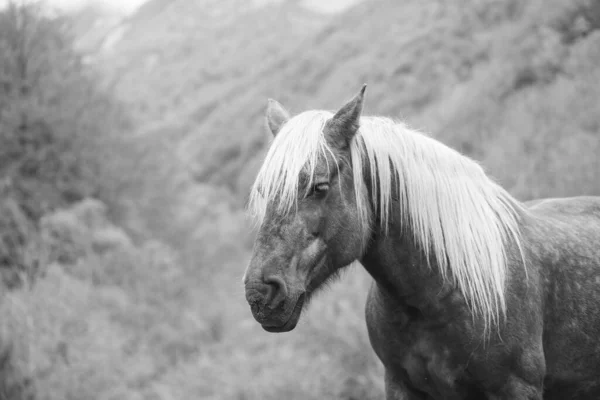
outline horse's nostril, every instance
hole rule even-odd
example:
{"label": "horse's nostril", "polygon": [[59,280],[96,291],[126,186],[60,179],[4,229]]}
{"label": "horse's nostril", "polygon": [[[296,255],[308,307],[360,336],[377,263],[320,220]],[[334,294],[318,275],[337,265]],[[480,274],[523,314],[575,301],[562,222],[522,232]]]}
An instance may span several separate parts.
{"label": "horse's nostril", "polygon": [[282,302],[287,296],[287,290],[286,285],[283,279],[277,276],[271,276],[264,279],[265,284],[267,284],[269,288],[269,292],[267,298],[266,303],[270,308],[274,308]]}

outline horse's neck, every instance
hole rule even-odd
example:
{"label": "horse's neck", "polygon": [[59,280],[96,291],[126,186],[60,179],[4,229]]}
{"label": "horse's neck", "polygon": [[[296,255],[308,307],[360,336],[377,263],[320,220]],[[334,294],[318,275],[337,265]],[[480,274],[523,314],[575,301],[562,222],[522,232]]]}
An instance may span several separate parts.
{"label": "horse's neck", "polygon": [[393,299],[402,304],[419,309],[423,314],[432,315],[445,315],[448,305],[448,295],[459,296],[459,292],[449,284],[445,283],[433,259],[429,265],[427,262],[424,253],[412,239],[412,232],[403,232],[397,224],[392,224],[387,234],[376,234],[361,261],[365,268],[375,280],[380,288],[388,294],[388,298]]}

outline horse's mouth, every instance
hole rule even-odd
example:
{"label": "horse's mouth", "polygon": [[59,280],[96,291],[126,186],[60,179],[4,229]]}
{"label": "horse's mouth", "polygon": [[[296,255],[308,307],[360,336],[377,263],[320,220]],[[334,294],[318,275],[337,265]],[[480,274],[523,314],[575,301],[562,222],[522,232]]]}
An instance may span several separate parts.
{"label": "horse's mouth", "polygon": [[305,295],[303,292],[299,297],[287,321],[283,325],[275,326],[261,325],[265,331],[273,333],[279,333],[288,332],[294,329],[298,323],[305,299]]}

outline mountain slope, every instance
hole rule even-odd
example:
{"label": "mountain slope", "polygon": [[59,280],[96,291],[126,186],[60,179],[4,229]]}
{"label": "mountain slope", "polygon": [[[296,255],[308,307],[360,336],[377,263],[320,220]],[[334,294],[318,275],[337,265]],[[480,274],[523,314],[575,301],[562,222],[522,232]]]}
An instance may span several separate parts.
{"label": "mountain slope", "polygon": [[[148,141],[166,142],[172,154],[198,182],[229,188],[241,204],[269,140],[263,128],[263,113],[267,97],[277,98],[294,112],[309,108],[336,108],[364,82],[369,83],[366,112],[401,118],[482,161],[499,180],[521,197],[574,193],[581,186],[594,193],[599,185],[586,170],[597,166],[595,159],[598,116],[591,110],[599,92],[587,83],[597,80],[598,4],[590,0],[562,1],[470,0],[461,4],[440,0],[430,2],[379,0],[361,3],[344,13],[325,16],[309,11],[296,1],[269,2],[215,1],[152,0],[128,20],[125,32],[112,50],[99,58],[98,64],[113,77],[116,90],[139,112],[140,134]],[[582,182],[567,183],[567,166],[579,169]],[[561,146],[573,146],[572,161],[562,160]],[[542,179],[539,175],[546,164],[552,164],[554,173]],[[573,132],[578,138],[556,136],[565,131]],[[505,169],[506,156],[517,170]]]}
{"label": "mountain slope", "polygon": [[[189,135],[181,143],[180,154],[192,163],[197,179],[217,183],[227,182],[239,193],[244,193],[258,166],[267,141],[262,125],[262,116],[267,96],[276,98],[295,111],[311,108],[336,108],[364,82],[369,83],[367,112],[402,118],[483,161],[494,175],[521,197],[568,194],[581,187],[588,193],[600,191],[594,171],[598,171],[598,114],[592,110],[600,97],[597,86],[588,83],[598,81],[598,14],[597,2],[581,1],[565,5],[559,1],[524,3],[488,0],[469,2],[468,6],[448,2],[384,1],[365,3],[338,17],[274,66],[253,74],[250,84],[220,93],[213,101],[218,106],[209,114],[201,113]],[[573,186],[566,170],[575,165],[581,176]],[[507,151],[511,158],[518,170],[505,169]],[[539,164],[554,164],[553,174],[539,169]],[[567,156],[561,149],[565,146],[576,146]],[[505,133],[504,138],[495,138],[494,133]],[[573,135],[555,136],[566,130]]]}
{"label": "mountain slope", "polygon": [[108,53],[98,61],[108,66],[111,74],[117,78],[116,89],[127,99],[132,99],[134,104],[138,105],[143,116],[162,114],[159,118],[164,119],[164,113],[181,112],[211,107],[212,98],[235,87],[255,71],[271,63],[281,52],[282,45],[299,41],[309,32],[320,26],[326,21],[326,17],[312,12],[292,2],[268,2],[260,6],[243,0],[212,1],[156,0],[149,2],[121,28],[128,30]]}

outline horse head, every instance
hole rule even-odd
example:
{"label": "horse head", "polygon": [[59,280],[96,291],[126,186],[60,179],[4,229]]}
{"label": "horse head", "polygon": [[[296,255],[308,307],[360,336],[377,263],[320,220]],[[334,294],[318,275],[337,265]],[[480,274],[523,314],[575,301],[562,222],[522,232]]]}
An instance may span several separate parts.
{"label": "horse head", "polygon": [[285,332],[294,329],[304,306],[312,294],[343,267],[360,257],[366,240],[363,213],[358,211],[350,151],[350,143],[358,130],[362,109],[365,85],[360,92],[335,114],[310,111],[291,117],[278,102],[269,100],[266,116],[268,127],[275,137],[251,192],[251,204],[259,214],[259,228],[252,256],[244,278],[246,297],[255,318],[265,330],[272,332]]}

